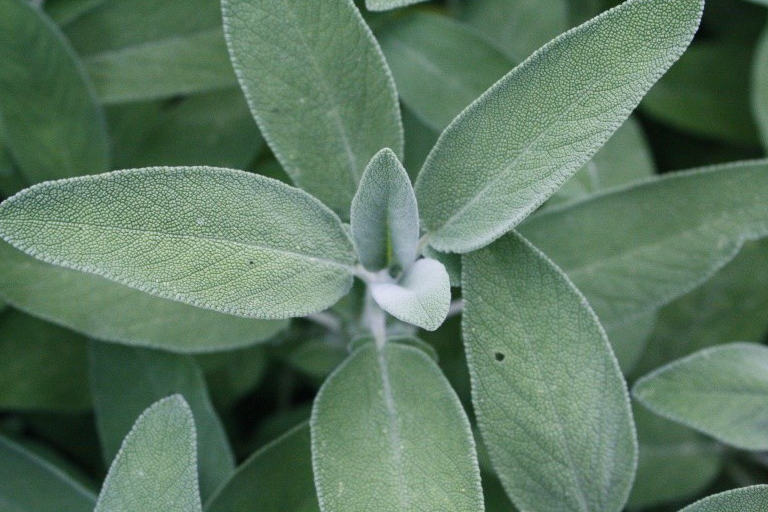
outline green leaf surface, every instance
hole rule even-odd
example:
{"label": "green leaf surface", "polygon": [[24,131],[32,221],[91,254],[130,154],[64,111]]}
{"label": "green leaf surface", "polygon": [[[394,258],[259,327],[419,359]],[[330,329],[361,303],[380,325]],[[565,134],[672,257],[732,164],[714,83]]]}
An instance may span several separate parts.
{"label": "green leaf surface", "polygon": [[396,90],[385,60],[372,34],[351,0],[325,0],[321,2],[287,2],[283,0],[223,0],[224,24],[231,58],[252,112],[273,152],[296,184],[316,196],[340,215],[346,218],[358,183],[370,159],[382,148],[390,147],[400,159],[403,153],[403,136]]}
{"label": "green leaf surface", "polygon": [[377,30],[377,36],[394,76],[401,99],[423,121],[434,130],[443,131],[455,117],[487,89],[514,67],[511,60],[468,27],[448,17],[428,12],[415,12],[399,18]]}
{"label": "green leaf surface", "polygon": [[751,161],[670,174],[604,193],[532,216],[520,229],[521,233],[548,255],[564,270],[583,293],[604,323],[630,318],[653,311],[702,283],[735,256],[744,241],[768,235],[768,162]]}
{"label": "green leaf surface", "polygon": [[406,107],[402,108],[402,118],[404,129],[405,140],[404,163],[405,167],[411,178],[412,182],[416,180],[418,173],[427,157],[437,140],[439,134],[428,126]]}
{"label": "green leaf surface", "polygon": [[757,485],[732,490],[707,497],[681,510],[681,512],[763,512],[768,506],[768,485]]}
{"label": "green leaf surface", "polygon": [[157,351],[93,342],[90,346],[90,378],[97,424],[104,460],[111,461],[117,453],[125,436],[131,429],[136,417],[149,406],[159,400],[175,393],[183,396],[193,412],[197,433],[197,451],[199,460],[200,492],[202,497],[210,496],[232,473],[235,467],[234,457],[222,425],[211,403],[202,372],[191,356],[172,354]]}
{"label": "green leaf surface", "polygon": [[365,170],[351,207],[351,228],[353,241],[361,263],[368,269],[374,271],[382,269],[396,263],[403,269],[409,268],[416,258],[419,235],[419,220],[416,199],[408,175],[394,153],[388,149],[384,149],[375,155]]}
{"label": "green leaf surface", "polygon": [[652,311],[625,320],[603,325],[623,373],[627,375],[631,373],[643,355],[650,339],[657,321],[657,312]]}
{"label": "green leaf surface", "polygon": [[311,461],[310,430],[306,422],[288,432],[255,453],[239,466],[235,474],[218,491],[205,506],[205,512],[250,512],[254,510],[261,512],[320,512],[314,484]]}
{"label": "green leaf surface", "polygon": [[754,60],[752,64],[751,96],[752,102],[752,109],[755,121],[758,127],[761,141],[764,148],[768,148],[768,30],[766,30],[760,38],[757,44],[755,51]]}
{"label": "green leaf surface", "polygon": [[453,287],[461,287],[461,255],[453,253],[443,253],[435,250],[431,247],[427,245],[423,250],[424,256],[438,261],[443,264],[449,276],[450,284]]}
{"label": "green leaf surface", "polygon": [[269,318],[301,316],[327,308],[347,292],[352,282],[351,266],[354,261],[353,247],[338,218],[317,200],[302,191],[276,181],[240,171],[205,167],[136,169],[36,185],[0,205],[0,233],[8,241],[40,260],[99,275],[157,296],[239,316]]}
{"label": "green leaf surface", "polygon": [[372,284],[370,288],[372,296],[378,305],[387,312],[401,321],[412,324],[430,331],[437,329],[444,322],[449,310],[451,297],[450,286],[450,279],[444,266],[435,259],[423,258],[414,263],[397,282],[377,282]]}
{"label": "green leaf surface", "polygon": [[323,512],[391,511],[438,510],[446,512],[461,511],[482,512],[483,502],[474,444],[468,420],[458,399],[434,361],[421,350],[400,344],[388,343],[380,351],[372,344],[363,345],[326,381],[315,400],[311,422],[313,467],[320,505]]}
{"label": "green leaf surface", "polygon": [[92,88],[73,49],[46,15],[25,0],[0,0],[0,110],[0,129],[5,144],[26,178],[32,182],[103,172],[109,170],[109,146],[103,114],[95,99]]}
{"label": "green leaf surface", "polygon": [[472,380],[473,403],[482,435],[498,475],[516,506],[525,511],[617,512],[623,509],[632,484],[637,458],[637,442],[625,383],[602,328],[584,298],[560,269],[515,232],[480,250],[463,257],[463,290],[465,302],[463,329],[468,364]]}
{"label": "green leaf surface", "polygon": [[366,8],[371,11],[383,11],[398,8],[417,3],[424,1],[425,0],[365,0]]}
{"label": "green leaf surface", "polygon": [[662,367],[637,381],[633,389],[633,396],[645,406],[661,416],[699,430],[729,445],[748,450],[768,450],[768,433],[764,427],[768,422],[768,347],[749,343],[732,343],[706,349]]}
{"label": "green leaf surface", "polygon": [[92,512],[97,497],[81,484],[45,459],[5,437],[0,435],[0,509],[4,512]]}
{"label": "green leaf surface", "polygon": [[419,174],[415,187],[422,223],[432,246],[441,251],[464,253],[483,247],[514,227],[551,195],[591,157],[627,117],[650,87],[684,51],[697,29],[703,7],[703,0],[630,0],[551,42],[499,81],[458,116],[440,137]]}
{"label": "green leaf surface", "polygon": [[0,409],[67,411],[88,410],[91,406],[91,397],[88,391],[86,341],[82,336],[14,310],[0,313]]}
{"label": "green leaf surface", "polygon": [[269,366],[270,360],[263,346],[255,346],[239,350],[200,355],[196,356],[196,360],[203,370],[211,397],[216,409],[224,411],[230,410],[242,397],[256,388],[263,378]]}
{"label": "green leaf surface", "polygon": [[178,512],[202,512],[198,489],[196,465],[197,457],[195,441],[196,433],[192,411],[180,395],[175,395],[156,402],[141,414],[126,437],[108,472],[94,512],[145,512],[149,511]]}

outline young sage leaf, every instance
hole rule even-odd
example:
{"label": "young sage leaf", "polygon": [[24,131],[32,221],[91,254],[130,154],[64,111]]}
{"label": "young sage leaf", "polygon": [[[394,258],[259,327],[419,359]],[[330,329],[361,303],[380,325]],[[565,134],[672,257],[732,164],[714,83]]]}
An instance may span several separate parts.
{"label": "young sage leaf", "polygon": [[419,235],[419,221],[416,200],[409,177],[394,153],[388,149],[383,149],[373,157],[361,179],[358,191],[353,199],[351,209],[351,226],[352,236],[360,261],[368,270],[377,271],[397,263],[401,269],[408,269],[416,258]]}
{"label": "young sage leaf", "polygon": [[377,282],[372,284],[370,289],[373,298],[380,307],[393,316],[404,322],[409,323],[430,331],[438,328],[446,318],[449,310],[451,297],[450,286],[450,279],[444,266],[436,260],[423,258],[414,263],[397,282]]}
{"label": "young sage leaf", "polygon": [[45,14],[26,0],[0,0],[0,110],[0,130],[5,144],[25,177],[32,182],[103,172],[109,170],[109,145],[103,113],[96,102],[92,87],[76,54],[64,37]]}
{"label": "young sage leaf", "polygon": [[633,389],[633,396],[645,406],[659,415],[701,431],[727,444],[748,450],[768,450],[768,433],[765,428],[768,418],[768,348],[761,345],[748,343],[732,343],[706,349],[662,367],[637,381]]}
{"label": "young sage leaf", "polygon": [[212,406],[202,372],[191,356],[181,355],[104,343],[92,342],[90,346],[90,376],[97,427],[105,461],[113,460],[137,416],[149,406],[158,400],[176,393],[184,397],[195,417],[200,489],[202,499],[212,494],[235,470],[234,458],[221,422]]}
{"label": "young sage leaf", "polygon": [[472,383],[472,398],[481,432],[497,473],[509,495],[518,508],[529,511],[620,512],[626,502],[634,476],[637,458],[637,442],[625,383],[603,330],[585,299],[559,268],[517,233],[511,233],[483,249],[463,256],[463,289],[465,302],[463,333]]}
{"label": "young sage leaf", "polygon": [[224,26],[231,58],[251,110],[275,155],[295,183],[317,197],[343,217],[348,217],[351,202],[366,165],[381,148],[390,147],[400,159],[403,153],[403,136],[396,90],[385,60],[376,42],[352,0],[325,0],[321,2],[287,2],[283,0],[223,0]]}
{"label": "young sage leaf", "polygon": [[195,442],[196,434],[192,411],[180,395],[174,395],[155,403],[141,414],[126,437],[110,468],[104,483],[94,512],[146,512],[150,510],[162,510],[166,512],[202,512],[197,480],[197,458]]}
{"label": "young sage leaf", "polygon": [[302,191],[276,181],[240,171],[202,167],[137,169],[40,184],[20,193],[0,205],[0,235],[27,253],[46,262],[96,274],[157,296],[239,316],[269,318],[301,316],[328,308],[349,290],[352,281],[353,247],[337,216],[315,199]]}
{"label": "young sage leaf", "polygon": [[745,487],[731,490],[707,497],[681,510],[681,512],[763,512],[768,506],[768,485],[757,485],[755,486]]}
{"label": "young sage leaf", "polygon": [[623,4],[552,41],[499,81],[459,115],[443,133],[420,172],[415,186],[422,222],[432,246],[438,250],[463,253],[483,247],[514,227],[550,196],[590,158],[627,117],[646,92],[683,52],[696,32],[703,8],[703,0],[629,0]]}
{"label": "young sage leaf", "polygon": [[313,468],[322,512],[356,512],[364,509],[373,512],[408,512],[416,510],[438,510],[448,512],[483,512],[483,502],[474,444],[468,420],[458,399],[442,373],[431,358],[419,349],[395,343],[388,343],[381,349],[370,343],[359,348],[328,379],[315,399],[311,422]]}

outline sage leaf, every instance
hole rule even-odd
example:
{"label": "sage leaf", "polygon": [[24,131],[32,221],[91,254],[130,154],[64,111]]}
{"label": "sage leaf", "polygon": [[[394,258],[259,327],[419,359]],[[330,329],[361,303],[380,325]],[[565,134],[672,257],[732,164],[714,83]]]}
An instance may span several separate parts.
{"label": "sage leaf", "polygon": [[451,297],[450,288],[450,279],[444,266],[436,260],[424,258],[414,263],[397,282],[377,282],[372,284],[370,288],[372,297],[380,307],[393,316],[404,322],[409,323],[430,331],[437,329],[443,322],[447,316],[449,310]]}
{"label": "sage leaf", "polygon": [[393,9],[417,3],[424,1],[425,0],[365,0],[366,6],[368,10],[375,11],[381,11]]}
{"label": "sage leaf", "polygon": [[0,204],[0,234],[8,241],[42,261],[96,274],[154,295],[239,316],[269,318],[300,316],[328,308],[349,290],[352,281],[351,266],[354,261],[353,247],[338,218],[318,201],[302,191],[276,181],[240,171],[204,167],[136,169],[37,185]]}
{"label": "sage leaf", "polygon": [[388,149],[384,149],[375,155],[365,170],[351,207],[351,228],[353,241],[361,263],[368,269],[374,271],[382,269],[396,263],[403,269],[408,269],[416,258],[419,235],[419,221],[416,200],[408,175],[394,153]]}
{"label": "sage leaf", "polygon": [[203,499],[211,494],[231,475],[235,468],[234,457],[222,425],[211,403],[202,372],[191,356],[127,347],[121,345],[92,342],[90,346],[90,374],[97,428],[105,461],[111,461],[115,457],[126,434],[130,431],[136,417],[149,406],[158,400],[176,393],[184,397],[194,415],[197,433],[197,450],[199,462],[200,493]]}
{"label": "sage leaf", "polygon": [[761,140],[763,147],[768,147],[768,31],[765,31],[760,38],[755,51],[754,60],[752,70],[751,91],[752,109],[757,126],[759,130]]}
{"label": "sage leaf", "polygon": [[109,171],[109,146],[103,113],[95,100],[91,85],[76,54],[61,33],[45,14],[25,0],[0,0],[0,121],[0,128],[4,142],[25,177],[32,182]]}
{"label": "sage leaf", "polygon": [[196,464],[195,427],[191,409],[179,394],[156,402],[141,414],[126,437],[107,474],[94,512],[145,512],[149,510],[162,510],[168,512],[202,512],[198,490]]}
{"label": "sage leaf", "polygon": [[625,383],[602,328],[584,298],[560,269],[545,256],[516,233],[511,233],[483,249],[463,256],[463,290],[465,302],[463,333],[472,383],[472,398],[482,436],[496,471],[512,501],[520,510],[539,511],[617,512],[623,509],[633,481],[637,458],[637,442]]}
{"label": "sage leaf", "polygon": [[604,325],[610,343],[622,371],[626,375],[630,374],[640,360],[653,333],[657,320],[657,311],[653,311]]}
{"label": "sage leaf", "polygon": [[333,373],[320,390],[314,402],[311,421],[313,466],[318,497],[322,512],[371,511],[398,511],[429,510],[481,512],[484,508],[474,444],[468,420],[458,399],[440,370],[429,356],[419,349],[395,343],[387,343],[380,351],[372,344],[363,345]]}
{"label": "sage leaf", "polygon": [[731,512],[735,511],[744,512],[762,512],[768,505],[768,485],[758,485],[754,486],[746,487],[731,490],[705,498],[681,510],[680,512]]}
{"label": "sage leaf", "polygon": [[629,0],[549,43],[499,81],[458,116],[442,134],[419,174],[415,187],[422,223],[429,236],[429,242],[436,250],[464,253],[483,247],[514,227],[550,196],[591,157],[625,119],[657,79],[684,51],[697,29],[703,8],[703,0]]}
{"label": "sage leaf", "polygon": [[419,170],[422,166],[432,148],[436,142],[439,134],[428,126],[413,113],[408,108],[404,107],[402,111],[402,119],[404,128],[405,138],[404,165],[412,181],[415,181]]}
{"label": "sage leaf", "polygon": [[292,180],[346,218],[359,181],[368,162],[381,148],[390,147],[400,159],[403,153],[403,136],[396,90],[386,63],[379,47],[352,0],[326,0],[322,2],[286,2],[282,0],[223,0],[224,23],[230,55],[240,83],[251,109],[268,143]]}
{"label": "sage leaf", "polygon": [[313,479],[311,460],[310,431],[306,422],[291,430],[259,450],[239,466],[236,472],[218,491],[205,506],[205,512],[248,512],[255,510],[262,512],[320,512]]}
{"label": "sage leaf", "polygon": [[768,162],[760,160],[667,174],[636,184],[616,189],[534,215],[520,227],[521,233],[559,264],[585,295],[602,321],[608,324],[655,310],[699,285],[734,257],[744,242],[768,235],[768,205],[764,199],[768,193]]}
{"label": "sage leaf", "polygon": [[196,362],[200,365],[204,373],[211,399],[216,409],[221,411],[230,412],[240,399],[245,395],[254,390],[266,375],[270,360],[265,347],[258,345],[239,350],[199,355],[195,357]]}
{"label": "sage leaf", "polygon": [[768,435],[764,427],[768,419],[768,348],[761,345],[746,343],[732,343],[705,349],[660,368],[637,381],[633,389],[633,396],[645,406],[659,415],[705,433],[727,444],[749,450],[768,450]]}
{"label": "sage leaf", "polygon": [[426,257],[434,259],[443,264],[449,276],[451,287],[461,287],[461,255],[453,253],[443,253],[435,250],[428,245],[424,247],[423,252]]}
{"label": "sage leaf", "polygon": [[5,437],[0,435],[0,505],[5,512],[60,512],[64,509],[68,512],[92,512],[97,498],[91,491],[45,459]]}
{"label": "sage leaf", "polygon": [[434,130],[441,131],[466,107],[513,67],[512,61],[468,27],[447,17],[427,12],[415,12],[386,24],[377,32],[377,36],[394,76],[401,99],[418,117]]}
{"label": "sage leaf", "polygon": [[87,384],[87,365],[86,340],[81,336],[62,328],[13,310],[0,313],[0,409],[62,411],[68,412],[88,410],[91,406],[91,398]]}

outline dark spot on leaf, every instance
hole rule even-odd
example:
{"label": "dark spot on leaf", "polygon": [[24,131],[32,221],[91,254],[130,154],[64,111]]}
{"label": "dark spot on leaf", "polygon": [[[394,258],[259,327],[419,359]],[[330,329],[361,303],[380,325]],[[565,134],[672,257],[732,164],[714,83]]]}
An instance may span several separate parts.
{"label": "dark spot on leaf", "polygon": [[255,262],[251,260],[250,262],[249,260],[249,265],[253,265],[254,263]]}
{"label": "dark spot on leaf", "polygon": [[505,359],[505,354],[504,354],[500,352],[496,352],[495,355],[495,357],[496,361],[501,362]]}

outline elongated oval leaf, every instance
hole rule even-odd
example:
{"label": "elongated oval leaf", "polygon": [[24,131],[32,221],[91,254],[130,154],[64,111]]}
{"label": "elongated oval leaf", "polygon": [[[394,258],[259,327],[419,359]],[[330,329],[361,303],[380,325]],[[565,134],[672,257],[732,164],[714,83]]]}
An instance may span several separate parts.
{"label": "elongated oval leaf", "polygon": [[192,412],[180,394],[168,398],[158,401],[141,414],[126,437],[105,479],[96,507],[94,512],[145,512],[153,510],[168,512],[202,512],[198,489],[196,463],[197,458],[195,442],[196,433]]}
{"label": "elongated oval leaf", "polygon": [[497,473],[514,503],[522,510],[537,511],[619,512],[625,504],[633,480],[637,458],[637,442],[625,383],[602,328],[584,298],[560,269],[515,232],[480,250],[463,257],[463,288],[465,303],[463,331],[472,384],[473,401],[481,432]]}
{"label": "elongated oval leaf", "polygon": [[109,171],[109,155],[107,134],[103,114],[95,100],[92,88],[73,49],[51,21],[38,9],[25,0],[0,0],[0,110],[0,126],[4,141],[26,178],[33,182]]}
{"label": "elongated oval leaf", "polygon": [[320,512],[313,479],[311,459],[310,431],[307,423],[302,423],[255,453],[239,466],[235,474],[218,491],[205,506],[205,512],[250,512],[254,510],[261,512]]}
{"label": "elongated oval leaf", "polygon": [[701,431],[727,444],[750,450],[768,450],[768,433],[764,427],[768,422],[768,348],[761,345],[746,343],[732,343],[703,350],[661,368],[639,380],[633,388],[633,395],[644,405],[658,414]]}
{"label": "elongated oval leaf", "polygon": [[90,346],[90,376],[98,431],[105,461],[113,460],[137,416],[154,402],[175,393],[182,395],[193,411],[197,433],[197,451],[199,455],[200,492],[203,499],[212,494],[235,470],[234,458],[222,425],[211,403],[203,374],[191,356],[172,354],[111,344],[92,342]]}
{"label": "elongated oval leaf", "polygon": [[431,331],[437,329],[444,321],[449,311],[451,298],[450,285],[450,279],[444,266],[436,260],[426,258],[422,258],[406,271],[397,283],[384,282],[371,284],[371,295],[380,307],[400,320]]}
{"label": "elongated oval leaf", "polygon": [[370,270],[379,270],[397,262],[402,269],[407,269],[415,261],[419,236],[419,221],[416,200],[408,175],[393,152],[385,148],[374,156],[362,177],[359,188],[352,202],[351,213],[351,227],[353,239],[361,263]]}
{"label": "elongated oval leaf", "polygon": [[626,118],[657,79],[684,51],[697,29],[704,0],[630,0],[551,42],[499,81],[457,117],[440,137],[419,175],[416,188],[422,222],[430,237],[430,244],[438,250],[464,253],[486,245],[515,226],[544,201],[593,155]]}
{"label": "elongated oval leaf", "polygon": [[92,512],[97,498],[93,493],[64,472],[43,458],[7,438],[0,436],[0,510],[11,512]]}
{"label": "elongated oval leaf", "polygon": [[768,506],[768,485],[758,485],[754,486],[741,488],[728,491],[705,498],[687,507],[679,512],[763,512]]}
{"label": "elongated oval leaf", "polygon": [[295,183],[323,201],[340,215],[346,218],[359,181],[368,162],[381,148],[390,147],[400,159],[403,155],[402,128],[394,83],[377,43],[351,0],[325,0],[321,2],[287,2],[283,0],[223,0],[224,23],[230,55],[241,85],[254,115],[271,148]]}
{"label": "elongated oval leaf", "polygon": [[274,318],[300,316],[327,308],[347,292],[351,284],[352,245],[337,216],[306,193],[274,180],[239,171],[202,167],[137,169],[41,184],[22,192],[0,205],[0,233],[6,240],[43,261],[100,275],[151,294],[210,309],[247,317]]}
{"label": "elongated oval leaf", "polygon": [[372,343],[359,348],[324,384],[315,400],[311,419],[313,467],[320,505],[323,512],[391,511],[408,512],[416,510],[464,511],[483,512],[483,501],[473,439],[468,420],[456,395],[432,359],[419,349],[389,342],[379,351]]}
{"label": "elongated oval leaf", "polygon": [[768,235],[768,161],[752,161],[732,164],[666,175],[605,193],[533,216],[520,227],[521,233],[548,255],[563,269],[586,296],[602,321],[608,323],[649,312],[684,294],[711,276],[735,256],[744,241]]}

